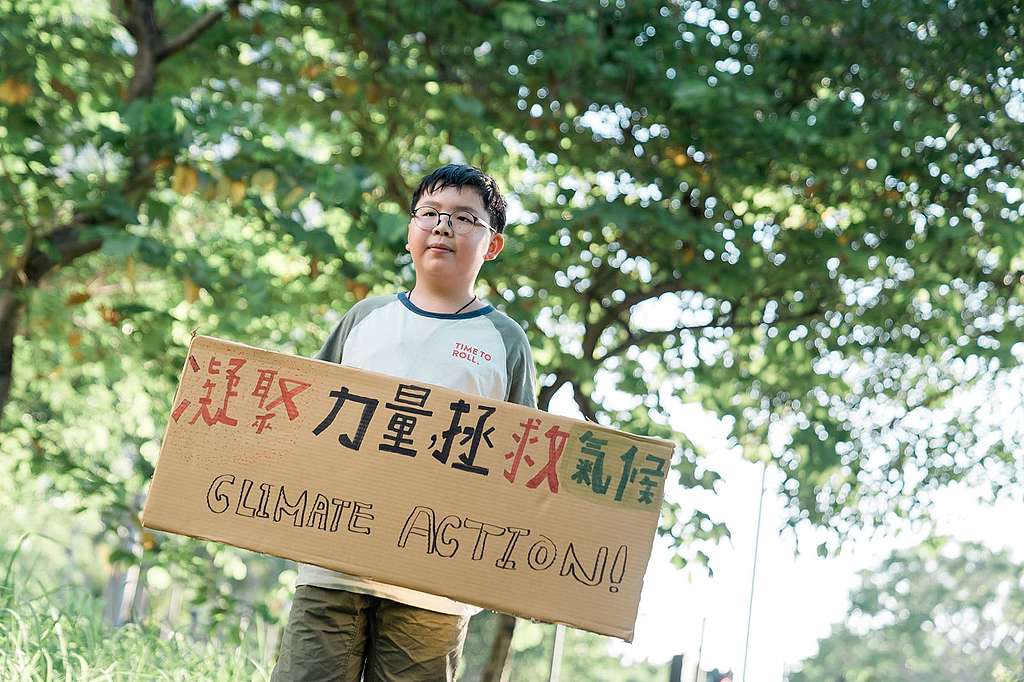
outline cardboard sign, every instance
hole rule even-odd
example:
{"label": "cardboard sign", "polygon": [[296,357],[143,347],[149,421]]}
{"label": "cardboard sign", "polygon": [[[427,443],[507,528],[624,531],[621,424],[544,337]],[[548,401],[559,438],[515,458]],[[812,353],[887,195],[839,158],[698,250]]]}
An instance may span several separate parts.
{"label": "cardboard sign", "polygon": [[630,641],[674,445],[670,442],[637,436],[513,404],[326,362],[280,354],[204,336],[194,336],[180,380],[143,518],[149,528],[214,540],[538,620],[563,623]]}

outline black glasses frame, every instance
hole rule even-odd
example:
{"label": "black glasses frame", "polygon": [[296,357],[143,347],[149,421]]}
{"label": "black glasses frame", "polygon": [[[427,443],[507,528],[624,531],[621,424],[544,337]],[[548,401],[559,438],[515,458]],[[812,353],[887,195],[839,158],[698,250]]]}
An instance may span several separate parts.
{"label": "black glasses frame", "polygon": [[[449,226],[455,233],[463,235],[469,234],[472,230],[463,232],[456,228],[453,220],[455,213],[445,212],[428,207],[421,207],[410,212],[410,216],[415,219],[421,219],[428,216],[419,216],[416,211],[425,209],[437,213],[437,222],[432,226],[428,228],[417,226],[426,231],[434,228],[441,224],[442,216],[447,216],[448,220]],[[497,230],[468,211],[458,211],[457,213],[463,214],[472,218],[473,222],[473,227],[480,226],[484,227],[497,235]]]}

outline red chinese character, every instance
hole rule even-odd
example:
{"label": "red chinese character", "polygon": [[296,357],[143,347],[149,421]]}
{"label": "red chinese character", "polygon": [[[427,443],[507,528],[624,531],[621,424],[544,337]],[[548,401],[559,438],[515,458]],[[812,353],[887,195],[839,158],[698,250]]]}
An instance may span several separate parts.
{"label": "red chinese character", "polygon": [[525,448],[529,445],[537,442],[537,437],[531,437],[530,433],[538,428],[542,422],[538,419],[529,418],[524,422],[519,423],[524,429],[522,434],[513,434],[512,438],[518,443],[516,450],[505,453],[505,459],[509,459],[513,460],[509,469],[503,472],[504,477],[511,483],[515,481],[520,464],[524,459],[528,466],[533,466],[534,462],[530,455],[525,454]]}
{"label": "red chinese character", "polygon": [[284,405],[290,422],[299,417],[299,411],[294,402],[295,397],[310,386],[310,383],[284,378],[277,378],[280,396],[264,407],[265,400],[269,397],[270,389],[277,374],[276,370],[260,369],[257,384],[252,394],[260,398],[259,408],[267,410],[265,414],[257,416],[257,420],[251,424],[257,428],[257,433],[261,433],[265,429],[271,429],[269,422],[277,413],[270,411],[282,404]]}
{"label": "red chinese character", "polygon": [[259,434],[263,432],[263,430],[270,430],[271,428],[269,422],[277,413],[267,413],[269,414],[257,415],[256,420],[250,425],[256,428],[256,433]]}
{"label": "red chinese character", "polygon": [[549,458],[546,465],[526,483],[527,487],[532,489],[538,487],[542,481],[546,480],[552,493],[558,493],[559,485],[557,474],[557,464],[564,451],[570,433],[562,430],[555,424],[543,434],[548,438]]}
{"label": "red chinese character", "polygon": [[[182,399],[172,413],[172,417],[175,422],[177,422],[181,416],[192,403],[187,399]],[[194,356],[190,354],[188,357],[188,365],[193,372],[199,372],[201,368],[198,362]]]}
{"label": "red chinese character", "polygon": [[[222,405],[211,415],[210,406],[213,402],[212,395],[217,383],[208,378],[203,385],[207,394],[199,399],[200,408],[189,423],[193,424],[201,417],[208,427],[218,423],[223,423],[229,426],[237,426],[237,420],[228,415],[228,401],[239,394],[236,389],[241,380],[237,373],[247,361],[241,358],[231,358],[228,362],[229,368],[226,372],[227,380],[227,385]],[[221,362],[215,358],[211,358],[206,372],[210,375],[218,375]]]}
{"label": "red chinese character", "polygon": [[256,386],[253,391],[252,395],[260,398],[259,408],[263,408],[264,402],[269,396],[270,389],[273,385],[273,381],[277,374],[276,370],[258,369],[258,378]]}
{"label": "red chinese character", "polygon": [[[310,386],[310,383],[290,379],[280,378],[278,380],[280,396],[265,407],[270,410],[283,403],[284,404],[290,421],[299,417],[299,411],[293,401],[296,396]],[[290,389],[288,386],[289,383],[293,385]]]}

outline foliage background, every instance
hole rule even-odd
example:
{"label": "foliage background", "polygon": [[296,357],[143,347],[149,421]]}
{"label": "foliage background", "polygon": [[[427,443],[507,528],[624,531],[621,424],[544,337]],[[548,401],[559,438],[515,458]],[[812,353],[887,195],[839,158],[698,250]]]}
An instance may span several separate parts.
{"label": "foliage background", "polygon": [[[229,642],[279,619],[288,597],[284,565],[226,548],[141,532],[137,520],[187,338],[192,329],[286,352],[311,355],[339,314],[364,295],[410,287],[412,270],[402,247],[409,190],[421,174],[447,159],[481,164],[501,180],[515,207],[509,247],[479,287],[527,327],[542,376],[541,406],[561,392],[591,419],[679,441],[674,471],[681,490],[713,489],[718,477],[684,433],[668,433],[669,398],[700,405],[729,424],[735,445],[782,471],[791,528],[814,525],[830,531],[816,551],[834,553],[852,529],[927,517],[932,492],[956,481],[985,486],[991,498],[1020,497],[1020,419],[994,421],[981,396],[1011,385],[1020,357],[1022,261],[1022,10],[1018,2],[755,2],[683,1],[358,3],[48,0],[31,4],[0,0],[0,464],[16,510],[4,523],[9,599],[81,585],[83,613],[100,610],[113,625],[146,620]],[[729,530],[682,495],[665,505],[662,532],[677,548],[676,562],[701,561]],[[507,650],[512,624],[499,618],[488,638]],[[530,627],[513,647],[536,649]]]}

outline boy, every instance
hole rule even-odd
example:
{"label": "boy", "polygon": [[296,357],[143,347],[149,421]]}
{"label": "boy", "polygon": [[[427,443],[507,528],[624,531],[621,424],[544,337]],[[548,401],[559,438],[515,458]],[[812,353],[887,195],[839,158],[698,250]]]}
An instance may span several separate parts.
{"label": "boy", "polygon": [[[347,312],[315,358],[448,387],[473,394],[535,407],[534,368],[529,344],[520,326],[474,294],[474,285],[482,264],[497,257],[503,248],[506,203],[493,179],[475,167],[447,164],[425,177],[413,193],[406,249],[411,253],[416,275],[412,292],[363,299]],[[297,588],[273,681],[326,680],[380,682],[453,681],[470,616],[480,610],[448,599],[302,564],[296,582]],[[467,346],[481,350],[472,363],[456,349]]]}

